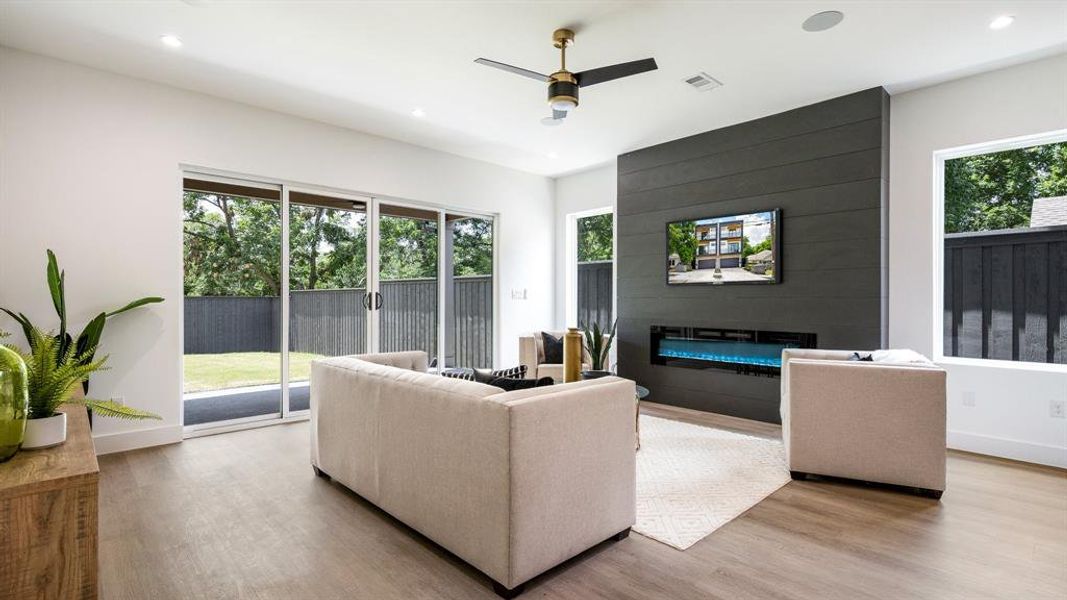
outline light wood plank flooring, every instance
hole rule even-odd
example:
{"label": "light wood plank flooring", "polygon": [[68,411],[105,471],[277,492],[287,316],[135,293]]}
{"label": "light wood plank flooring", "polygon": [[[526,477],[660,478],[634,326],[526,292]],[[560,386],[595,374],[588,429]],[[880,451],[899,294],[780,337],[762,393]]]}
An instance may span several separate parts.
{"label": "light wood plank flooring", "polygon": [[[826,482],[792,482],[746,513],[683,553],[636,534],[621,542],[606,543],[532,581],[522,599],[720,598],[725,599],[824,598],[1038,599],[1067,597],[1067,472],[953,452],[948,462],[948,489],[941,503],[885,490]],[[181,444],[100,457],[100,573],[101,597],[144,600],[219,598],[280,599],[495,599],[487,578],[340,486],[314,477],[308,461],[308,423],[298,423],[188,440]],[[645,413],[759,435],[779,436],[777,426],[648,404]]]}

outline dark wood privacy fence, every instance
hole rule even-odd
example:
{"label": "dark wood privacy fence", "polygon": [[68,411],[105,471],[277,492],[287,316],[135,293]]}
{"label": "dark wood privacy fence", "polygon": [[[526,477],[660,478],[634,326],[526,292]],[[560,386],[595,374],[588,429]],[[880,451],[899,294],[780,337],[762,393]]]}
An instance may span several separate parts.
{"label": "dark wood privacy fence", "polygon": [[[185,354],[207,354],[233,352],[276,352],[280,344],[280,301],[278,297],[187,297],[184,301]],[[292,291],[290,305],[290,350],[334,356],[366,352],[367,315],[362,305],[365,289]],[[437,343],[438,283],[433,278],[382,282],[381,347],[383,351],[420,349],[435,356]],[[455,334],[453,351],[458,365],[488,367],[492,362],[492,280],[490,276],[455,277]]]}
{"label": "dark wood privacy fence", "polygon": [[577,278],[578,312],[578,326],[591,326],[594,322],[599,323],[602,328],[611,328],[613,316],[613,261],[596,261],[590,262],[578,263]]}
{"label": "dark wood privacy fence", "polygon": [[945,235],[944,307],[944,353],[948,356],[982,358],[1066,364],[1067,360],[1067,226]]}

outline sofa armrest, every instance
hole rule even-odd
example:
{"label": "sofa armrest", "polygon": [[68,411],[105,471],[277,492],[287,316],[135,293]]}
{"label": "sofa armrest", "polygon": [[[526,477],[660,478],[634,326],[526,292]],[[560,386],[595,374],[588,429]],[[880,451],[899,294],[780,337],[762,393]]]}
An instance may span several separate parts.
{"label": "sofa armrest", "polygon": [[783,438],[790,470],[943,490],[945,481],[946,413],[945,388],[946,374],[942,368],[931,366],[821,360],[794,359],[789,361],[789,378],[783,399]]}
{"label": "sofa armrest", "polygon": [[848,361],[854,351],[847,350],[807,349],[803,348],[786,348],[782,352],[780,379],[780,411],[783,439],[787,439],[790,423],[789,413],[790,367],[791,363],[798,360],[819,361]]}
{"label": "sofa armrest", "polygon": [[511,551],[508,587],[520,584],[541,572],[632,526],[635,521],[635,383],[615,377],[501,394],[494,397],[508,406],[510,427]]}
{"label": "sofa armrest", "polygon": [[537,368],[539,363],[537,349],[536,340],[533,335],[524,335],[519,337],[519,351],[520,365],[526,366],[526,378],[531,379],[536,378]]}

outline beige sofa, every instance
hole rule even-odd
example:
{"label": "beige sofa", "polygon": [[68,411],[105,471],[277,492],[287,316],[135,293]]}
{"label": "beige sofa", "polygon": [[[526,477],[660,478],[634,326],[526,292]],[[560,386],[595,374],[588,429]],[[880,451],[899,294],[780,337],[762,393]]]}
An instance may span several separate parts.
{"label": "beige sofa", "polygon": [[852,351],[786,349],[783,353],[781,403],[782,431],[789,468],[794,479],[804,479],[810,474],[903,486],[929,497],[940,498],[945,487],[946,419],[945,371],[914,353],[912,362],[875,362],[849,361]]}
{"label": "beige sofa", "polygon": [[[563,382],[564,373],[562,364],[550,364],[544,362],[545,358],[543,343],[540,331],[520,336],[519,340],[520,364],[525,365],[527,369],[526,378],[539,379],[543,377],[550,377],[557,383]],[[590,356],[583,342],[581,370],[588,370],[592,367]],[[566,332],[558,331],[547,331],[548,334],[561,339]]]}
{"label": "beige sofa", "polygon": [[339,482],[487,574],[499,594],[509,598],[521,592],[525,581],[609,538],[623,539],[635,520],[634,382],[614,377],[510,392],[480,383],[426,374],[427,358],[423,351],[322,359],[313,361],[311,375],[311,460],[316,472]]}

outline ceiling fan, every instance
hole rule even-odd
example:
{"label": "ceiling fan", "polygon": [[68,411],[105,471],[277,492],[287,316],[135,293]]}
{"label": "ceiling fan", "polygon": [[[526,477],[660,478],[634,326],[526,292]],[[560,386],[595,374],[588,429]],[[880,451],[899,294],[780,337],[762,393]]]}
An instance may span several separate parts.
{"label": "ceiling fan", "polygon": [[558,29],[553,34],[553,45],[560,50],[561,58],[560,70],[548,75],[484,58],[478,58],[473,62],[548,83],[548,101],[552,110],[552,116],[541,119],[544,125],[558,125],[565,119],[568,113],[578,106],[579,89],[609,81],[654,70],[658,68],[653,58],[639,60],[573,73],[566,69],[566,49],[574,43],[575,33],[569,29]]}

